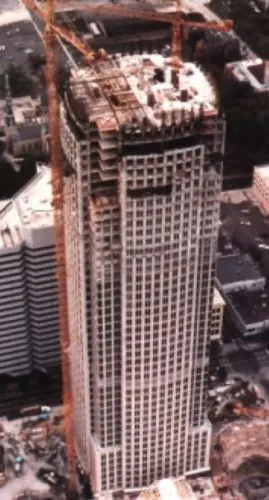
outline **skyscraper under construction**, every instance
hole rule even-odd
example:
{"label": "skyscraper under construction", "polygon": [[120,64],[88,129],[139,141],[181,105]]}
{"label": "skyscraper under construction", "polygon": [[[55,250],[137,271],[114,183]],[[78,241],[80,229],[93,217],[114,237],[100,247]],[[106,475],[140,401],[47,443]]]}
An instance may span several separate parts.
{"label": "skyscraper under construction", "polygon": [[224,146],[225,124],[218,112],[214,89],[200,69],[192,63],[183,63],[179,70],[170,67],[168,59],[160,55],[121,56],[99,63],[89,69],[78,69],[72,74],[61,105],[61,139],[69,175],[65,180],[65,204],[68,280],[68,292],[74,408],[74,432],[78,456],[84,468],[89,472],[95,493],[141,489],[160,478],[208,470],[211,428],[206,415],[208,364],[216,243],[219,215],[219,197],[222,181],[222,155]]}

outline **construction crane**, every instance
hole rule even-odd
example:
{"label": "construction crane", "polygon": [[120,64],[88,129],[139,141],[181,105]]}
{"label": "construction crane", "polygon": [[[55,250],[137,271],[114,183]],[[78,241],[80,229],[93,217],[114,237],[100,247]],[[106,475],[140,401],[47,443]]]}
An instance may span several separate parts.
{"label": "construction crane", "polygon": [[[59,104],[57,89],[57,71],[58,67],[56,46],[58,37],[69,43],[81,53],[89,64],[96,60],[105,58],[107,54],[103,49],[94,51],[86,44],[71,30],[58,26],[55,20],[55,6],[65,8],[67,4],[59,1],[55,5],[54,0],[46,0],[47,10],[42,9],[34,0],[21,0],[26,8],[43,20],[45,24],[44,35],[45,50],[47,65],[46,69],[48,98],[48,112],[49,120],[51,167],[55,229],[56,242],[57,280],[59,296],[61,358],[63,382],[64,422],[67,449],[68,467],[68,478],[69,494],[76,491],[76,479],[75,469],[76,459],[74,441],[72,429],[72,392],[71,367],[69,354],[70,338],[68,319],[66,257],[64,219],[64,177],[63,172],[60,133]],[[128,8],[109,5],[92,6],[83,2],[77,3],[72,1],[68,3],[68,8],[82,11],[97,15],[108,14],[134,19],[164,22],[172,25],[171,63],[175,67],[180,69],[181,53],[181,27],[185,25],[195,27],[225,31],[231,30],[232,21],[225,21],[221,23],[211,22],[202,23],[182,20],[180,16],[180,0],[177,0],[178,10],[176,17],[152,12],[143,12]]]}
{"label": "construction crane", "polygon": [[180,12],[180,0],[177,0],[176,5],[176,12],[172,15],[155,12],[141,11],[127,7],[108,4],[93,5],[82,1],[74,1],[72,0],[67,3],[63,0],[55,0],[55,6],[57,10],[66,9],[66,8],[86,12],[95,16],[108,15],[119,17],[123,17],[136,20],[142,20],[167,23],[172,25],[171,56],[171,67],[180,68],[181,64],[182,31],[182,27],[201,28],[210,29],[225,32],[230,31],[233,26],[233,20],[224,20],[223,22],[209,21],[202,22],[182,20]]}
{"label": "construction crane", "polygon": [[[53,16],[50,25],[50,29],[51,35],[54,35],[54,38],[59,37],[63,40],[71,45],[75,48],[84,56],[85,60],[89,63],[97,59],[104,58],[106,57],[106,52],[102,49],[95,51],[91,50],[88,44],[85,43],[73,32],[57,25],[54,18]],[[45,24],[45,34],[47,30],[47,14],[46,10],[42,9],[34,0],[22,0],[22,2],[27,9],[38,16]],[[52,10],[55,15],[54,2],[53,4]],[[50,0],[46,3],[48,5],[53,2]],[[55,63],[55,67],[57,67],[57,63]],[[45,48],[47,47],[45,43]]]}
{"label": "construction crane", "polygon": [[75,451],[72,427],[72,402],[71,369],[68,352],[70,344],[70,340],[68,318],[66,262],[65,234],[64,219],[64,182],[60,141],[60,132],[59,105],[57,91],[57,54],[55,46],[56,43],[54,25],[54,7],[53,0],[48,0],[47,5],[47,10],[45,18],[45,28],[44,37],[46,58],[47,64],[46,68],[47,72],[48,109],[50,142],[50,154],[53,200],[55,234],[56,256],[56,269],[58,290],[59,304],[60,339],[61,349],[61,361],[63,385],[64,419],[65,434],[67,450],[68,464],[68,476],[69,480],[68,485],[69,493],[72,494],[76,492],[75,475]]}
{"label": "construction crane", "polygon": [[[127,7],[108,4],[93,5],[82,1],[73,1],[57,0],[54,2],[55,12],[68,9],[86,12],[95,16],[108,15],[132,19],[137,20],[141,20],[171,24],[172,28],[171,53],[171,66],[178,68],[181,66],[181,56],[182,34],[181,29],[185,26],[191,28],[202,28],[224,32],[230,31],[233,26],[233,20],[225,20],[221,22],[211,21],[200,22],[183,20],[180,14],[180,0],[177,0],[177,9],[175,15],[164,14],[156,12],[140,11]],[[94,51],[70,30],[65,29],[52,22],[51,28],[55,34],[76,48],[85,58],[87,62],[92,62],[94,59],[106,57],[106,53],[103,48],[98,51]],[[22,0],[25,6],[31,11],[46,22],[46,12],[37,4],[35,0]]]}

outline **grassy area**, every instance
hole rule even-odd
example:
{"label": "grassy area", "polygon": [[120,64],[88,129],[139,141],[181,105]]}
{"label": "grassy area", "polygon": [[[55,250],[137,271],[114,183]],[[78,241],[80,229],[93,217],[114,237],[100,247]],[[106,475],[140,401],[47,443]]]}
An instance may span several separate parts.
{"label": "grassy area", "polygon": [[230,18],[234,20],[235,26],[235,30],[239,35],[258,55],[264,59],[269,58],[269,11],[263,13],[253,2],[246,0],[210,0],[209,8],[221,17],[224,18]]}

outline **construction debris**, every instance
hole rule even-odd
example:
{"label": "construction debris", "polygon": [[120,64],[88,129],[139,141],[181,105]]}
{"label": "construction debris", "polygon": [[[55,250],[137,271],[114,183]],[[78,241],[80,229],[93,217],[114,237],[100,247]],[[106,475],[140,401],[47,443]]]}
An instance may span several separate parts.
{"label": "construction debris", "polygon": [[[67,472],[65,442],[63,437],[62,418],[57,410],[57,414],[48,407],[31,408],[27,411],[22,411],[21,414],[25,415],[23,419],[12,421],[2,420],[0,424],[1,429],[0,436],[0,498],[7,500],[39,499],[48,498],[48,493],[53,494],[55,499],[60,495],[65,494],[67,486],[66,476]],[[33,486],[33,491],[29,491],[29,485]]]}
{"label": "construction debris", "polygon": [[233,424],[226,425],[219,436],[218,441],[222,449],[223,458],[226,468],[229,473],[236,472],[243,463],[255,456],[263,457],[269,461],[269,422],[254,420],[249,422],[241,420]]}
{"label": "construction debris", "polygon": [[209,477],[202,477],[191,480],[187,480],[183,477],[176,479],[164,479],[155,483],[149,488],[141,493],[137,500],[210,500],[219,500],[220,498],[214,487],[213,483]]}

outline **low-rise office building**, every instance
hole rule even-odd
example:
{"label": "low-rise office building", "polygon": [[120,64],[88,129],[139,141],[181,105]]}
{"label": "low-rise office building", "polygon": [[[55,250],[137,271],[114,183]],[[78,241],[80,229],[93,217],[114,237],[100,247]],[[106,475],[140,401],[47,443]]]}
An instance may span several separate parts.
{"label": "low-rise office building", "polygon": [[224,294],[231,291],[251,289],[261,289],[265,286],[266,278],[262,275],[258,265],[250,255],[241,253],[240,252],[229,255],[220,256],[217,261],[216,278],[217,286],[221,289]]}
{"label": "low-rise office building", "polygon": [[52,206],[51,205],[51,189],[50,170],[45,167],[40,167],[36,176],[17,196],[5,204],[0,214],[0,347],[1,351],[0,364],[0,373],[8,373],[14,375],[18,375],[29,372],[32,368],[46,369],[57,364],[59,360],[59,332],[57,294],[55,270],[56,265]]}
{"label": "low-rise office building", "polygon": [[236,326],[239,332],[244,336],[251,336],[263,333],[269,329],[269,289],[265,289],[261,290],[244,290],[232,292],[229,293],[225,296],[229,310],[230,317]]}

